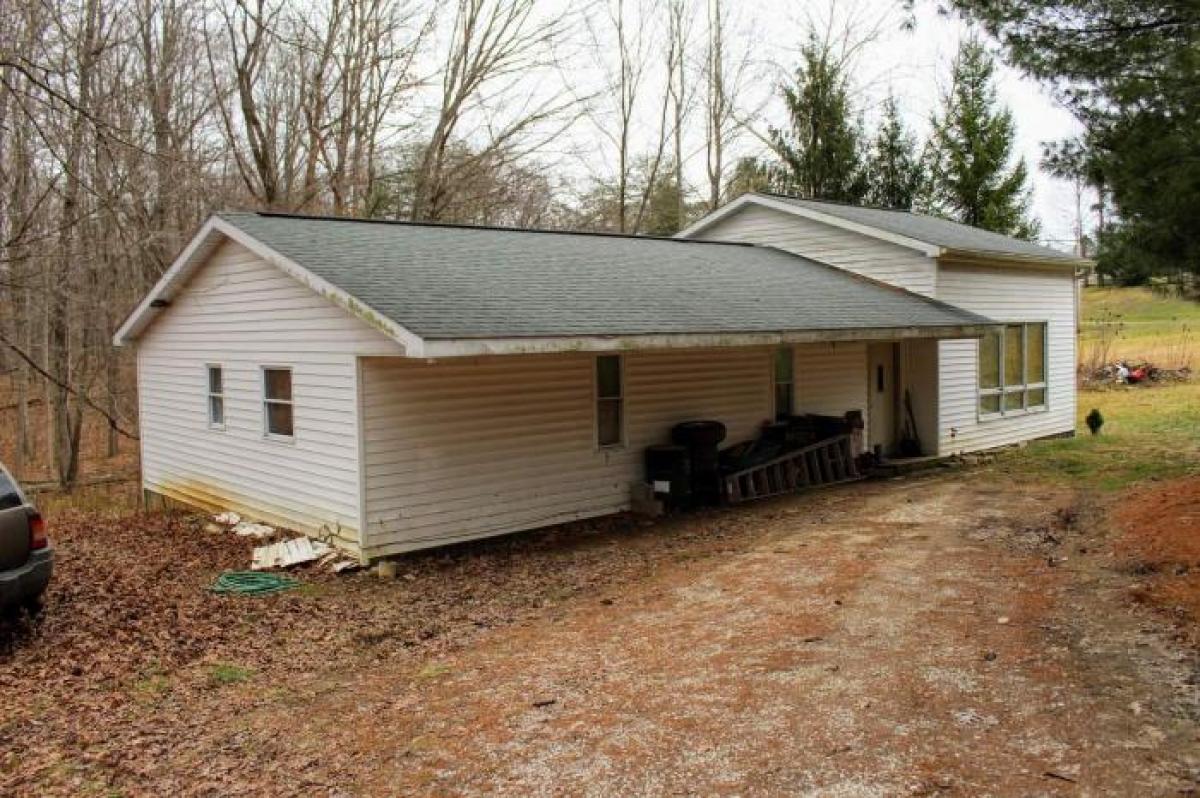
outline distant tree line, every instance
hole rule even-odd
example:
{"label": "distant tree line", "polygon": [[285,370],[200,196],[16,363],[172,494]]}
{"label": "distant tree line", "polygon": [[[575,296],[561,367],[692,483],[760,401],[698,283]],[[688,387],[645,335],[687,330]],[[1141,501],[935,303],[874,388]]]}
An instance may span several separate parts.
{"label": "distant tree line", "polygon": [[[77,481],[84,417],[95,414],[109,426],[108,452],[116,453],[122,436],[137,436],[131,359],[108,343],[124,316],[163,272],[198,224],[215,209],[242,208],[456,222],[671,233],[698,209],[691,196],[718,202],[730,165],[728,153],[743,126],[735,113],[747,78],[749,44],[733,35],[734,18],[724,0],[599,0],[567,7],[536,0],[210,0],[47,0],[0,4],[0,413],[7,425],[0,439],[13,470],[49,462],[63,486]],[[697,141],[706,184],[683,188],[685,160],[695,160]],[[570,132],[596,131],[599,147],[572,153]],[[602,86],[572,80],[582,62]],[[563,176],[583,163],[582,180]]]}
{"label": "distant tree line", "polygon": [[[1026,166],[1013,154],[1014,120],[996,101],[990,57],[978,41],[964,44],[925,143],[907,128],[897,99],[885,102],[870,133],[852,90],[852,69],[833,39],[808,38],[794,71],[777,92],[787,116],[779,128],[759,129],[750,89],[763,77],[739,6],[727,0],[601,0],[558,6],[540,0],[216,0],[46,0],[0,4],[0,413],[11,423],[9,465],[20,473],[27,462],[49,463],[64,486],[77,480],[84,417],[107,424],[109,452],[137,433],[132,360],[108,343],[121,320],[166,268],[200,222],[215,209],[235,208],[668,235],[742,191],[766,189],[844,201],[923,210],[1016,235],[1034,237]],[[1109,195],[1127,196],[1115,166],[1088,158],[1078,168]]]}
{"label": "distant tree line", "polygon": [[742,165],[733,178],[738,188],[761,188],[818,199],[925,212],[1009,235],[1033,240],[1039,234],[1039,224],[1030,212],[1029,172],[1026,163],[1015,155],[1016,126],[1010,111],[999,105],[993,83],[994,64],[983,44],[975,38],[964,42],[952,66],[950,84],[930,122],[931,135],[922,145],[905,124],[895,96],[886,98],[875,132],[866,132],[862,111],[854,107],[847,63],[837,55],[837,43],[810,38],[801,51],[801,61],[792,80],[780,87],[789,125],[769,130],[770,154]]}
{"label": "distant tree line", "polygon": [[1200,274],[1200,131],[1200,4],[1193,0],[1161,2],[1130,2],[1123,0],[952,0],[950,5],[981,24],[1003,44],[1006,58],[1017,67],[1043,80],[1083,124],[1084,134],[1069,140],[1048,143],[1043,163],[1054,173],[1095,190],[1098,237],[1093,253],[1103,274],[1133,285],[1163,276],[1195,280]]}

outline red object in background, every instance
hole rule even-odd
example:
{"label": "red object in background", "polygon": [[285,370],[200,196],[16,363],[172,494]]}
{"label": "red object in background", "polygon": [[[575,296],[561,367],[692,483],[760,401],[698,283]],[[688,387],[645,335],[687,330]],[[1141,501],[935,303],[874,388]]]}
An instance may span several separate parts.
{"label": "red object in background", "polygon": [[1128,382],[1135,383],[1143,381],[1147,378],[1148,374],[1147,368],[1143,366],[1131,370],[1128,377]]}

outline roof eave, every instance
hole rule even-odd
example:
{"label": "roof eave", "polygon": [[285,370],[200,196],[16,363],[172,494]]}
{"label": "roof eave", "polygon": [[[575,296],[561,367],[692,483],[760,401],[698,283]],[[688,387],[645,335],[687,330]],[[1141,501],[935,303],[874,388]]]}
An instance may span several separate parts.
{"label": "roof eave", "polygon": [[418,336],[399,325],[349,293],[316,275],[219,216],[215,215],[208,219],[143,300],[131,313],[113,336],[113,345],[120,347],[134,343],[165,307],[162,302],[168,303],[176,297],[191,276],[203,263],[221,241],[226,239],[235,241],[277,268],[401,345],[408,356],[420,356],[424,341]]}
{"label": "roof eave", "polygon": [[717,348],[787,344],[892,341],[920,338],[933,339],[979,338],[998,324],[982,318],[978,322],[924,326],[918,325],[882,328],[856,328],[841,330],[805,330],[758,332],[704,333],[668,333],[617,335],[426,339],[420,357],[431,358],[583,352],[614,353],[652,349]]}
{"label": "roof eave", "polygon": [[997,262],[1009,265],[1021,265],[1043,267],[1081,269],[1094,269],[1096,264],[1093,260],[1068,256],[1045,256],[998,252],[987,250],[976,250],[956,248],[947,248],[939,258],[943,261],[951,261],[968,265],[984,265]]}

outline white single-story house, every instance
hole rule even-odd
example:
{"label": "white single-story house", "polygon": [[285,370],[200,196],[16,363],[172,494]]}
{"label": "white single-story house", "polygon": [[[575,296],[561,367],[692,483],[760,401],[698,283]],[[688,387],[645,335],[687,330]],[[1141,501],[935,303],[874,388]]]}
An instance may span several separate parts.
{"label": "white single-story house", "polygon": [[713,418],[727,425],[730,442],[753,438],[764,422],[785,414],[862,414],[866,446],[890,454],[903,423],[907,395],[925,454],[946,454],[1074,431],[1074,274],[1081,261],[1034,245],[914,214],[847,207],[754,194],[716,211],[674,239],[255,213],[226,213],[211,217],[116,334],[115,344],[137,346],[142,479],[146,493],[205,509],[232,509],[254,518],[332,540],[365,559],[628,510],[633,486],[644,480],[642,453],[682,421]]}

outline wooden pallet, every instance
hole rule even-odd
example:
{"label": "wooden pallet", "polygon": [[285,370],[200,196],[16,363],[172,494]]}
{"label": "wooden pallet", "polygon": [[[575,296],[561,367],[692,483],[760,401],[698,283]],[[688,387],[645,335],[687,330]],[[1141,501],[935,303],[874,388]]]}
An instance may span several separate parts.
{"label": "wooden pallet", "polygon": [[796,491],[805,488],[848,481],[859,477],[851,447],[851,435],[845,434],[826,439],[749,468],[723,476],[721,480],[723,502],[734,504]]}

